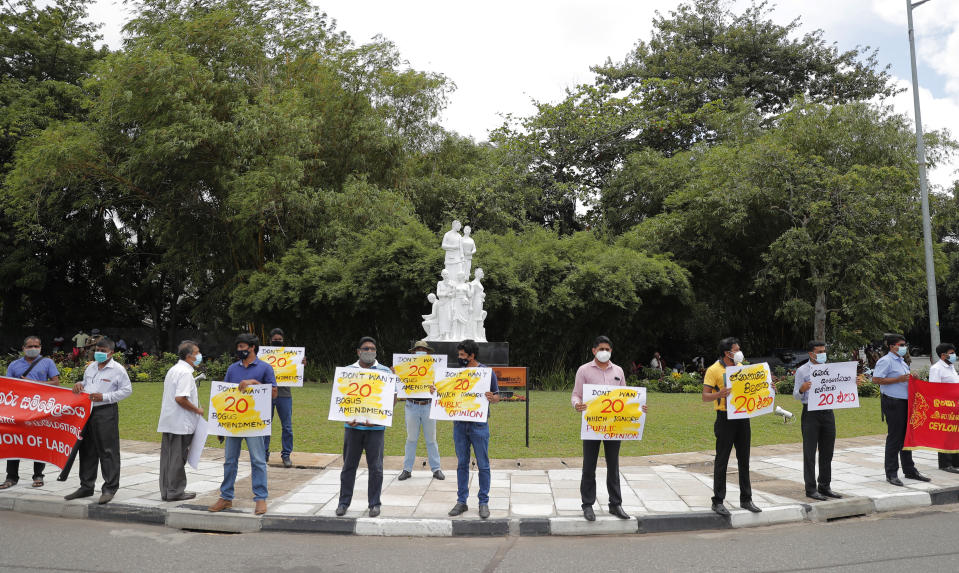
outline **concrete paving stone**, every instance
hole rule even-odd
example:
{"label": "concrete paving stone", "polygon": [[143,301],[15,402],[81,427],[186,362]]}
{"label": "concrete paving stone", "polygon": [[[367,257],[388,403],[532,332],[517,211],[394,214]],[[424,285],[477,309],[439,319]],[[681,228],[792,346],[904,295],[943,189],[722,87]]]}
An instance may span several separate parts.
{"label": "concrete paving stone", "polygon": [[421,499],[420,504],[427,503],[455,503],[457,496],[456,491],[429,491]]}
{"label": "concrete paving stone", "polygon": [[297,492],[320,494],[328,493],[337,494],[339,491],[339,484],[315,484],[309,483],[296,490]]}
{"label": "concrete paving stone", "polygon": [[708,508],[712,505],[711,495],[702,496],[694,495],[688,496],[682,496],[682,500],[687,506],[692,507],[704,507]]}
{"label": "concrete paving stone", "polygon": [[[454,474],[448,475],[446,480],[442,480],[440,481],[434,480],[429,489],[433,491],[457,491],[457,483],[455,473]],[[508,483],[507,485],[504,487],[508,487]]]}
{"label": "concrete paving stone", "polygon": [[805,520],[805,509],[799,504],[764,508],[761,513],[755,513],[745,510],[735,510],[731,512],[730,520],[733,528],[753,527],[758,526],[801,521]]}
{"label": "concrete paving stone", "polygon": [[409,496],[403,495],[381,494],[381,501],[384,506],[414,507],[419,503],[423,496]]}
{"label": "concrete paving stone", "polygon": [[299,492],[297,493],[289,494],[283,498],[286,503],[322,505],[334,498],[338,494],[334,493],[305,493]]}
{"label": "concrete paving stone", "polygon": [[315,513],[318,509],[317,504],[301,503],[285,503],[274,506],[276,507],[269,512],[273,514],[288,514],[307,515]]}
{"label": "concrete paving stone", "polygon": [[511,478],[511,485],[524,484],[548,484],[550,480],[549,476],[544,474],[542,475],[534,475],[514,474]]}
{"label": "concrete paving stone", "polygon": [[581,498],[554,498],[554,505],[556,510],[569,511],[577,511],[582,509],[582,502]]}
{"label": "concrete paving stone", "polygon": [[552,504],[548,505],[536,504],[523,504],[511,503],[509,508],[512,515],[519,516],[526,516],[530,517],[537,516],[552,516],[554,513],[554,507]]}
{"label": "concrete paving stone", "polygon": [[[490,484],[491,487],[502,488],[507,488],[511,487],[511,480],[507,479],[502,479],[492,478]],[[455,474],[453,477],[452,484],[456,486]],[[475,475],[476,481],[478,481],[478,474]],[[471,478],[471,485],[473,485],[473,481]]]}
{"label": "concrete paving stone", "polygon": [[548,470],[547,473],[551,482],[559,481],[574,480],[578,482],[581,478],[582,472],[580,469],[559,469],[555,470]]}
{"label": "concrete paving stone", "polygon": [[542,469],[533,469],[529,470],[518,470],[512,471],[512,477],[533,476],[543,476],[547,475],[547,471]]}
{"label": "concrete paving stone", "polygon": [[312,481],[311,483],[320,484],[339,484],[340,480],[340,471],[327,470]]}
{"label": "concrete paving stone", "polygon": [[490,488],[489,493],[490,497],[508,497],[512,494],[510,488],[495,487],[497,488]]}
{"label": "concrete paving stone", "polygon": [[413,515],[418,517],[425,516],[431,516],[446,517],[456,502],[455,498],[450,502],[423,502],[417,505],[414,509]]}
{"label": "concrete paving stone", "polygon": [[553,497],[551,494],[531,493],[515,493],[510,496],[511,503],[528,504],[553,505]]}
{"label": "concrete paving stone", "polygon": [[514,493],[551,493],[551,489],[549,483],[518,483],[514,481],[511,487],[511,491]]}
{"label": "concrete paving stone", "polygon": [[382,505],[380,517],[389,518],[411,518],[415,509],[413,506],[400,506]]}
{"label": "concrete paving stone", "polygon": [[672,490],[658,489],[637,489],[636,491],[638,496],[644,503],[652,501],[681,501],[681,496]]}
{"label": "concrete paving stone", "polygon": [[415,520],[407,519],[361,518],[356,521],[355,531],[357,535],[384,536],[438,537],[452,537],[452,524],[451,520],[433,519],[419,519]]}
{"label": "concrete paving stone", "polygon": [[[490,497],[488,504],[491,510],[501,510],[505,511],[509,510],[510,502],[509,498],[496,498]],[[451,505],[448,507],[452,507]]]}
{"label": "concrete paving stone", "polygon": [[683,500],[673,501],[643,500],[643,504],[649,511],[656,512],[685,512],[689,511],[689,506]]}

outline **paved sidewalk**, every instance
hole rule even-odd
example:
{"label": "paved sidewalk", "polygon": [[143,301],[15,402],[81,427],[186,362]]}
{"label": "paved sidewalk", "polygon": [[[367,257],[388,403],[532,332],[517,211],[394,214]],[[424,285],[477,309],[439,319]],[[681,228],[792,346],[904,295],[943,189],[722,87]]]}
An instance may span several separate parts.
{"label": "paved sidewalk", "polygon": [[[254,517],[249,462],[241,459],[233,510],[213,515],[204,509],[217,498],[222,472],[223,449],[207,449],[197,470],[188,467],[188,490],[198,492],[197,499],[184,502],[162,502],[158,489],[159,444],[122,440],[121,487],[112,503],[100,507],[95,497],[66,502],[62,496],[78,488],[77,467],[67,482],[55,482],[57,471],[51,467],[44,488],[32,488],[29,478],[0,493],[0,509],[79,517],[148,522],[192,529],[227,531],[287,530],[388,535],[466,535],[627,533],[744,527],[803,520],[819,520],[959,501],[959,476],[936,469],[936,453],[914,452],[919,469],[933,479],[931,484],[905,479],[906,488],[885,483],[883,465],[883,435],[837,440],[833,464],[833,489],[845,496],[841,501],[816,502],[804,496],[801,444],[752,447],[751,472],[755,503],[765,510],[757,515],[738,508],[738,479],[733,458],[729,466],[727,504],[733,516],[724,519],[711,511],[712,451],[623,458],[620,466],[624,508],[633,518],[625,521],[606,514],[607,495],[602,457],[597,472],[597,521],[589,524],[582,517],[579,489],[581,459],[493,460],[489,521],[477,518],[477,472],[472,470],[468,513],[453,519],[446,514],[456,501],[455,458],[441,460],[447,480],[435,480],[428,470],[415,470],[411,479],[399,481],[402,457],[386,457],[381,517],[369,519],[366,504],[366,469],[358,471],[353,504],[345,517],[335,517],[342,459],[339,455],[294,453],[292,470],[273,462],[269,471],[269,513],[263,517]],[[417,468],[426,460],[417,459]]]}

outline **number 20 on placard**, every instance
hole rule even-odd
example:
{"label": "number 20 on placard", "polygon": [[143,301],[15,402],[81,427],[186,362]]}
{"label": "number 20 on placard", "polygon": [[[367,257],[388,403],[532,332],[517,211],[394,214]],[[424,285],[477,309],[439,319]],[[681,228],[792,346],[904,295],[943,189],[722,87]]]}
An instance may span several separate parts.
{"label": "number 20 on placard", "polygon": [[351,382],[349,385],[349,391],[345,394],[349,396],[354,396],[358,395],[362,397],[369,397],[372,392],[372,388],[370,384],[359,384],[355,382]]}
{"label": "number 20 on placard", "polygon": [[233,396],[227,396],[225,400],[226,406],[224,409],[225,412],[236,412],[241,414],[246,412],[249,408],[249,404],[247,399],[242,397],[240,399]]}
{"label": "number 20 on placard", "polygon": [[285,356],[268,355],[264,358],[266,362],[275,367],[282,368],[286,366],[289,362],[287,357]]}

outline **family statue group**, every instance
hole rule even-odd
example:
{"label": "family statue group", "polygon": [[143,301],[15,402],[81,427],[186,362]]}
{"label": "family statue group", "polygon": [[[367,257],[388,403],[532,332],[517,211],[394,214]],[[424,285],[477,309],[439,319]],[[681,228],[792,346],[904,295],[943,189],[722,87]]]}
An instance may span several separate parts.
{"label": "family statue group", "polygon": [[436,292],[429,294],[427,298],[432,305],[431,313],[423,316],[424,320],[422,324],[429,341],[460,341],[466,339],[472,339],[478,342],[487,342],[484,323],[487,312],[483,310],[485,295],[481,279],[485,276],[481,268],[476,268],[473,280],[469,279],[476,246],[471,236],[471,228],[467,225],[460,235],[461,223],[457,220],[453,220],[451,229],[443,236],[442,247],[445,252],[444,268],[441,273],[442,280],[437,283]]}

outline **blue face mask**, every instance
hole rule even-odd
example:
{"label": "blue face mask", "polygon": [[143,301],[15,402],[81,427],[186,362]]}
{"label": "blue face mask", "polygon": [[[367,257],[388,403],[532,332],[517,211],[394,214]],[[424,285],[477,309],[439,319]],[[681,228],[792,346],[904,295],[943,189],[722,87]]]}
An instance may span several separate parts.
{"label": "blue face mask", "polygon": [[818,364],[822,364],[826,363],[827,358],[827,354],[825,353],[818,353],[815,355],[815,359]]}
{"label": "blue face mask", "polygon": [[957,360],[958,358],[959,360],[959,355],[958,355],[954,353],[948,355],[948,360],[950,364],[955,364]]}
{"label": "blue face mask", "polygon": [[907,354],[908,350],[906,346],[904,345],[900,345],[897,350],[897,354],[901,357],[903,357]]}
{"label": "blue face mask", "polygon": [[107,352],[97,351],[94,354],[94,360],[99,363],[103,363],[107,361],[108,357]]}
{"label": "blue face mask", "polygon": [[202,362],[203,358],[202,354],[198,352],[195,358],[194,365],[195,366],[199,366]]}

